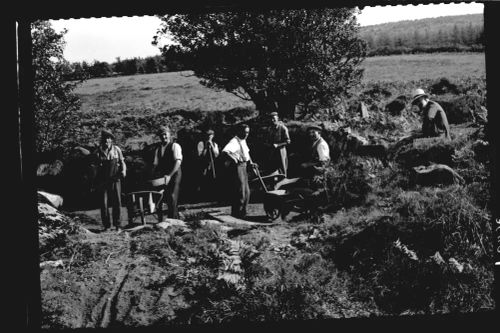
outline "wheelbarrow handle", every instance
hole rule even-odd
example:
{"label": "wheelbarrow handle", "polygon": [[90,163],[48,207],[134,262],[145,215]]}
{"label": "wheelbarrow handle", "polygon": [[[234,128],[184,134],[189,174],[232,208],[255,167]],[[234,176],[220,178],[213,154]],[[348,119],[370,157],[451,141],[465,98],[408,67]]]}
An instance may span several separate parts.
{"label": "wheelbarrow handle", "polygon": [[263,188],[266,193],[268,192],[268,190],[260,174],[260,172],[258,168],[255,164],[252,164],[252,168],[253,167],[256,174]]}

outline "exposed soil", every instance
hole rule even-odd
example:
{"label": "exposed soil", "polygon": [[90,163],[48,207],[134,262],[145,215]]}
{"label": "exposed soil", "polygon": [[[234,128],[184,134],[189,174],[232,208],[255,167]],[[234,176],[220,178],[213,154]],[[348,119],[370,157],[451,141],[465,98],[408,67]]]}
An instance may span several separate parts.
{"label": "exposed soil", "polygon": [[[64,262],[62,267],[53,267],[46,265],[41,271],[42,302],[46,327],[81,328],[79,327],[147,326],[170,323],[175,320],[177,312],[190,307],[186,297],[187,290],[178,277],[183,274],[186,279],[196,272],[195,265],[189,268],[198,258],[186,258],[169,248],[165,241],[168,234],[163,230],[156,227],[154,218],[148,217],[146,228],[135,232],[123,231],[109,231],[101,232],[102,227],[100,223],[98,210],[73,212],[68,214],[89,232],[71,235],[69,242],[78,245],[53,255]],[[268,241],[266,249],[278,253],[287,246],[291,247],[290,240],[298,224],[290,224],[280,220],[267,227],[260,223],[228,227],[227,236],[223,236],[227,241],[240,244],[254,244],[264,238]],[[212,211],[229,212],[229,207],[191,209],[183,215],[199,216]],[[250,220],[259,220],[264,218],[262,204],[250,204],[249,209]],[[194,230],[179,228],[172,233],[186,234]],[[122,216],[127,217],[125,209]],[[44,258],[52,259],[49,254]]]}

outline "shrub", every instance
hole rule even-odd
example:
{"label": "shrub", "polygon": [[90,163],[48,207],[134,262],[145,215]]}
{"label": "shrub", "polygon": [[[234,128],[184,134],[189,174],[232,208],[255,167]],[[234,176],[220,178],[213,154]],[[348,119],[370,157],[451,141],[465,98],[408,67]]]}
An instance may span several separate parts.
{"label": "shrub", "polygon": [[368,173],[363,163],[361,158],[354,156],[339,159],[334,165],[333,163],[326,167],[321,175],[315,177],[314,182],[315,186],[323,191],[326,195],[329,208],[335,210],[342,208],[348,208],[363,203],[367,195],[371,190]]}

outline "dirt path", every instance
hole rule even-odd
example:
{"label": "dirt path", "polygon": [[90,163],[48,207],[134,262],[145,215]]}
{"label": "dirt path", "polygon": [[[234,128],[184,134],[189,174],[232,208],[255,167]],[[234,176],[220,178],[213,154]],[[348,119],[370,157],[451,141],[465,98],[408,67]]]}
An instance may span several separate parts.
{"label": "dirt path", "polygon": [[[146,326],[172,322],[176,317],[178,312],[190,306],[185,297],[184,287],[178,283],[185,275],[196,274],[196,262],[200,258],[190,258],[176,257],[166,242],[164,230],[156,228],[156,220],[148,220],[148,228],[134,232],[122,231],[101,231],[102,227],[98,210],[73,212],[70,215],[77,219],[80,226],[90,231],[80,235],[65,257],[61,255],[64,264],[63,268],[50,267],[44,268],[41,272],[42,301],[48,326],[101,328],[123,326]],[[223,255],[223,264],[219,269],[219,277],[231,283],[238,283],[241,273],[239,251],[244,247],[265,238],[271,249],[278,251],[285,246],[290,246],[290,238],[297,226],[280,220],[270,224],[249,222],[237,224],[221,222],[219,218],[218,224],[227,227],[221,236],[229,246],[227,253]],[[230,213],[230,207],[207,207],[182,211],[184,217],[205,215],[206,212]],[[250,204],[249,209],[250,220],[265,219],[262,204]]]}

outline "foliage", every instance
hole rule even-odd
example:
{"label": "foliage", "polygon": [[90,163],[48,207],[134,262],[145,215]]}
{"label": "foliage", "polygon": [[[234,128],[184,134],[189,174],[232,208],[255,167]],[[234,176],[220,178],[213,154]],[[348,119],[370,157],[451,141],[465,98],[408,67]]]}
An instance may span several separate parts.
{"label": "foliage", "polygon": [[362,204],[371,190],[368,173],[360,158],[355,156],[351,156],[342,158],[331,164],[324,169],[321,175],[317,176],[314,180],[316,187],[322,189],[327,193],[328,203],[331,208],[336,210],[342,208],[348,208],[353,206]]}
{"label": "foliage", "polygon": [[484,36],[483,19],[481,14],[474,14],[472,15],[467,15],[439,18],[432,18],[392,23],[388,23],[363,27],[361,30],[361,36],[367,42],[368,48],[368,56],[401,54],[420,53],[479,51],[484,51]]}
{"label": "foliage", "polygon": [[76,125],[76,112],[80,106],[79,98],[73,93],[77,83],[68,83],[64,81],[61,68],[65,63],[63,56],[64,42],[64,32],[56,33],[48,21],[35,21],[32,25],[32,49],[34,73],[34,98],[36,145],[37,152],[51,151],[57,148],[64,148],[64,143],[71,135]]}
{"label": "foliage", "polygon": [[[204,85],[213,88],[226,90],[255,103],[259,111],[269,112],[278,111],[282,117],[293,118],[296,106],[300,105],[305,108],[331,105],[333,101],[361,80],[362,70],[358,68],[364,56],[364,44],[356,35],[358,29],[354,9],[338,9],[290,10],[274,10],[266,12],[225,12],[205,14],[196,13],[164,16],[162,29],[157,37],[168,35],[178,44],[171,47],[189,52],[189,66],[201,80]],[[163,53],[169,52],[169,48],[165,47]]]}

